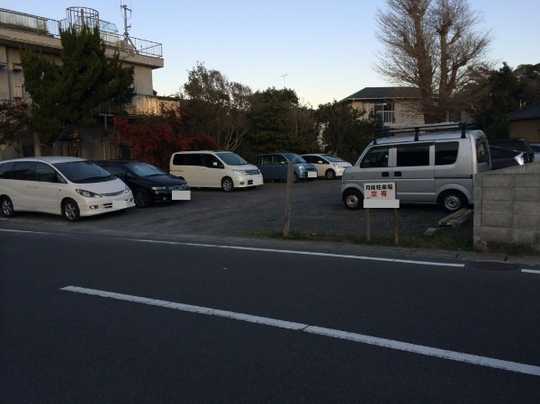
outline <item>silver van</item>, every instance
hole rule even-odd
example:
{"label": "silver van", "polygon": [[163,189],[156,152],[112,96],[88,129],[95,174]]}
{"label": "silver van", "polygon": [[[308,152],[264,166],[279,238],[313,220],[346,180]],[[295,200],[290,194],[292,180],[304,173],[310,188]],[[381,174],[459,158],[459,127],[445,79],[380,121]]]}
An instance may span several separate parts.
{"label": "silver van", "polygon": [[342,181],[342,196],[345,206],[350,209],[358,209],[362,206],[364,183],[391,182],[396,183],[396,196],[402,203],[429,204],[439,204],[452,213],[469,204],[473,204],[473,180],[476,173],[491,169],[491,160],[487,138],[481,130],[468,129],[465,125],[444,125],[428,125],[416,128],[411,128],[387,130],[384,137],[377,138],[368,145],[355,165],[345,171]]}

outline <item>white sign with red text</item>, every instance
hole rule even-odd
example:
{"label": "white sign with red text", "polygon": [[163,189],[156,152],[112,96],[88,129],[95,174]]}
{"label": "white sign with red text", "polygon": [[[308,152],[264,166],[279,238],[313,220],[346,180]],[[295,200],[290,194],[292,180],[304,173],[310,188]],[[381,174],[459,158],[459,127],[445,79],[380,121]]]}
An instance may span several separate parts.
{"label": "white sign with red text", "polygon": [[396,197],[396,183],[384,183],[364,183],[364,208],[392,208],[396,209],[400,207],[399,201]]}

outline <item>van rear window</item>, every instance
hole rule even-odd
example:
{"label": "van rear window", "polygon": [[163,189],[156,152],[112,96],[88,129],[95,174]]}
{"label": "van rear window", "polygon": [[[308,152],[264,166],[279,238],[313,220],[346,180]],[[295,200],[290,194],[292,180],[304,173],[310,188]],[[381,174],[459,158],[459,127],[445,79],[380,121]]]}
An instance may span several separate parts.
{"label": "van rear window", "polygon": [[482,139],[477,139],[476,142],[476,147],[477,163],[488,163],[489,161],[489,155],[488,146],[486,141]]}
{"label": "van rear window", "polygon": [[459,147],[459,142],[450,142],[446,143],[435,143],[435,159],[436,165],[449,165],[454,164],[457,160],[458,153]]}

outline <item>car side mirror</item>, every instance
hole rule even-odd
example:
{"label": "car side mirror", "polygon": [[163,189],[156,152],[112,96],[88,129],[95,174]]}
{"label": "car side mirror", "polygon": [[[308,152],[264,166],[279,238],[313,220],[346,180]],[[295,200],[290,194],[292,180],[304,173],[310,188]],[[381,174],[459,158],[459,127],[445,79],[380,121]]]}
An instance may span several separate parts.
{"label": "car side mirror", "polygon": [[323,161],[319,160],[318,162],[317,160],[317,164],[324,164]]}

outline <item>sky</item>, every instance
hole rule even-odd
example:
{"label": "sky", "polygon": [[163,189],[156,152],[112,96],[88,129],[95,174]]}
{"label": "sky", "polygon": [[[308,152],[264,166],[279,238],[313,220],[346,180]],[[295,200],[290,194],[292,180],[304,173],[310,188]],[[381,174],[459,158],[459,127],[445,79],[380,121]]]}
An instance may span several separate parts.
{"label": "sky", "polygon": [[[125,0],[132,9],[131,36],[163,43],[165,67],[154,71],[154,89],[161,95],[171,95],[177,92],[186,81],[188,71],[198,62],[203,62],[207,68],[221,71],[228,79],[248,85],[255,90],[286,86],[295,90],[302,102],[313,106],[342,99],[364,87],[392,85],[375,71],[377,56],[383,49],[377,38],[375,17],[378,9],[384,9],[386,0],[274,0],[264,2],[260,0]],[[489,60],[499,65],[504,61],[513,66],[526,63],[540,63],[540,25],[538,16],[539,0],[469,0],[470,4],[482,17],[479,29],[491,31],[492,41],[488,54]],[[116,23],[120,31],[122,26],[120,0],[0,0],[0,7],[35,14],[54,19],[63,19],[66,7],[76,5],[98,9],[102,19]]]}

